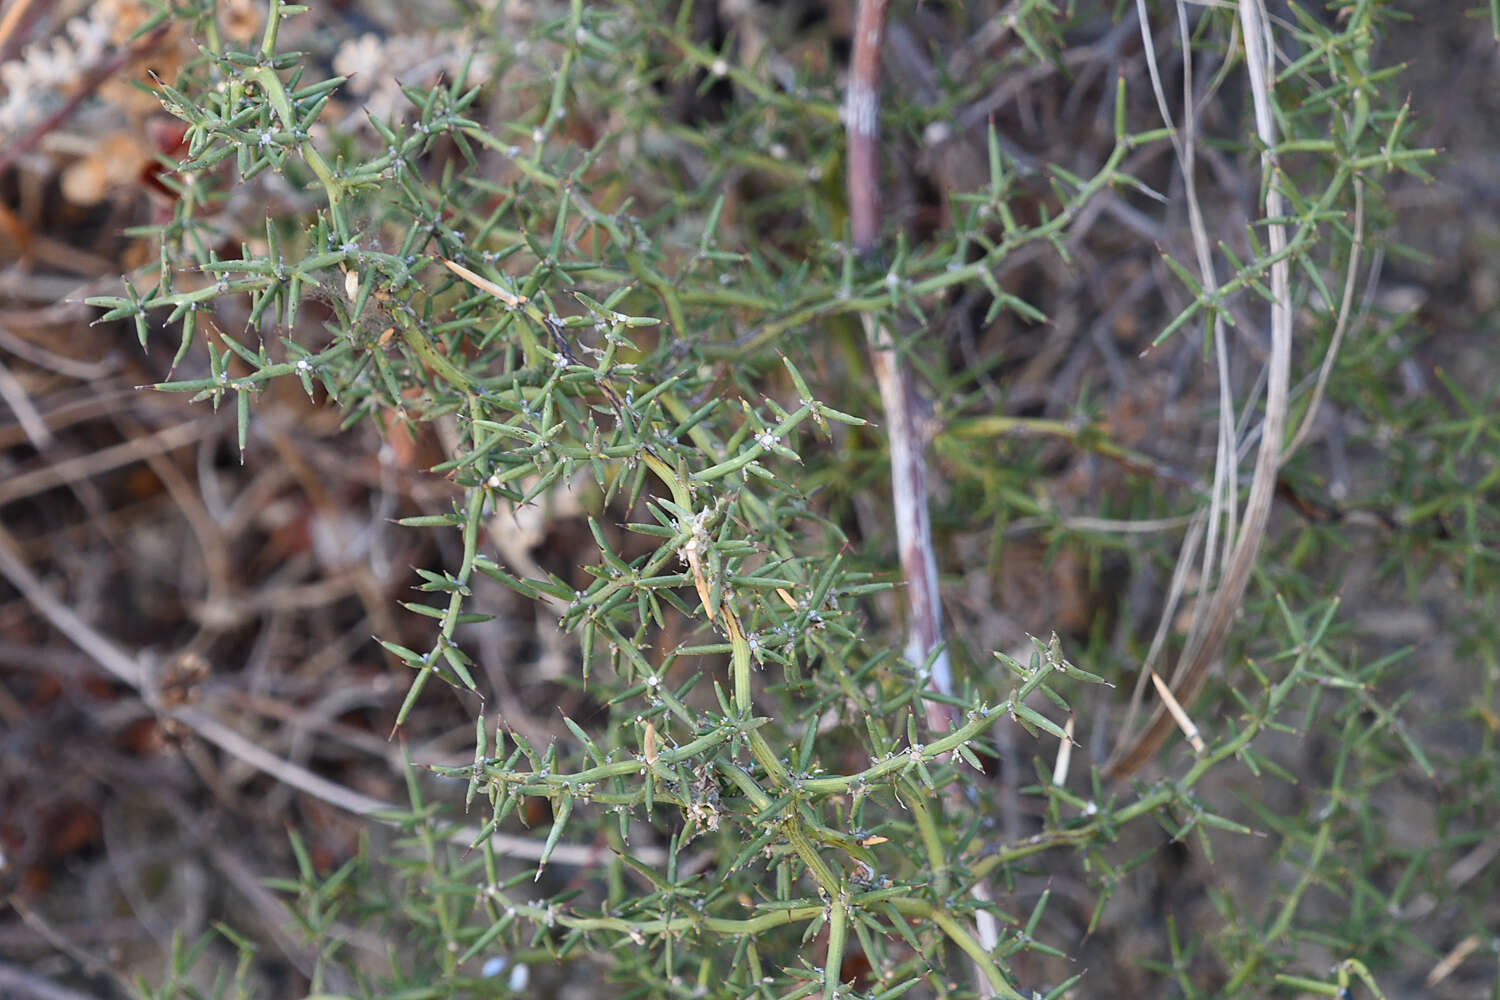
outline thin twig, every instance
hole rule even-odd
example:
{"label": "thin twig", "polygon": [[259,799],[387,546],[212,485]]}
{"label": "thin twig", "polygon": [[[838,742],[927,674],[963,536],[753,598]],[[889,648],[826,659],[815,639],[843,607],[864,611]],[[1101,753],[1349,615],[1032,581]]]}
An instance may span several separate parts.
{"label": "thin twig", "polygon": [[[874,312],[861,315],[881,396],[889,439],[893,499],[899,552],[908,605],[907,661],[915,668],[930,667],[929,687],[950,696],[953,689],[950,663],[942,640],[941,605],[929,514],[925,457],[926,438],[918,425],[919,399],[913,375]],[[857,8],[852,63],[846,107],[849,212],[854,251],[861,261],[875,258],[879,241],[878,150],[877,146],[879,54],[887,9],[887,0],[860,0]],[[974,911],[978,946],[986,954],[993,953],[999,939],[998,922],[986,905],[992,902],[986,885],[977,882],[970,891],[982,905]],[[957,719],[949,704],[928,700],[925,706],[928,731],[935,736],[948,731]],[[992,995],[1012,992],[1004,981],[992,982],[983,963],[974,960],[975,982]],[[956,784],[949,793],[955,807],[964,805],[963,791]]]}
{"label": "thin twig", "polygon": [[[1197,111],[1192,82],[1192,48],[1187,42],[1186,14],[1178,4],[1179,27],[1182,37],[1184,123],[1180,133],[1172,118],[1156,56],[1156,46],[1145,1],[1135,0],[1147,69],[1159,113],[1170,130],[1170,139],[1183,179],[1191,234],[1199,276],[1206,293],[1215,292],[1218,283],[1196,183]],[[1221,516],[1226,512],[1231,520],[1226,533],[1231,541],[1234,535],[1237,457],[1234,450],[1233,401],[1222,323],[1216,312],[1211,318],[1209,333],[1215,349],[1219,396],[1218,447],[1216,453],[1214,481],[1208,511],[1200,514],[1198,524],[1208,535],[1202,546],[1201,580],[1212,580],[1218,547]],[[1180,548],[1172,586],[1157,630],[1137,678],[1121,729],[1123,735],[1133,732],[1137,714],[1143,702],[1148,677],[1156,677],[1156,663],[1176,614],[1176,605],[1183,593],[1188,569],[1198,557],[1200,533],[1191,532]],[[1197,633],[1203,627],[1205,602],[1195,604],[1189,634]]]}
{"label": "thin twig", "polygon": [[[174,708],[160,707],[161,712],[228,754],[287,785],[355,815],[391,822],[390,817],[404,812],[400,806],[356,792],[271,753],[203,709],[185,705]],[[147,669],[63,604],[15,554],[20,549],[13,537],[0,526],[0,573],[16,588],[42,617],[119,681],[143,694],[149,705],[151,698]],[[543,841],[494,832],[489,842],[499,854],[536,861],[543,855]],[[603,850],[592,846],[559,844],[549,857],[552,863],[580,866],[595,865],[605,855]],[[634,848],[632,855],[649,864],[663,864],[667,858],[664,850],[643,846]],[[447,838],[453,843],[469,845],[480,835],[477,827],[452,831]]]}
{"label": "thin twig", "polygon": [[[1206,682],[1208,671],[1220,654],[1229,626],[1240,606],[1265,531],[1280,461],[1288,406],[1292,336],[1292,305],[1290,291],[1290,263],[1283,255],[1288,240],[1284,222],[1268,222],[1268,252],[1276,260],[1271,269],[1271,353],[1266,374],[1266,393],[1257,458],[1240,530],[1232,535],[1233,548],[1206,614],[1203,629],[1190,638],[1171,680],[1171,690],[1180,704],[1189,707]],[[1243,34],[1258,137],[1262,143],[1261,170],[1266,175],[1264,213],[1267,221],[1284,218],[1284,200],[1274,176],[1280,169],[1275,153],[1276,129],[1269,96],[1274,56],[1262,0],[1243,0],[1238,7]],[[1120,744],[1106,770],[1110,777],[1120,780],[1134,773],[1155,755],[1175,725],[1164,704],[1159,704],[1145,730]],[[1232,450],[1227,454],[1221,437],[1219,466],[1234,462]],[[1234,495],[1230,492],[1228,507],[1233,508]]]}
{"label": "thin twig", "polygon": [[95,452],[56,462],[30,472],[13,476],[0,487],[0,506],[62,486],[74,484],[111,470],[169,452],[193,443],[222,429],[222,421],[216,416],[195,416],[157,431]]}
{"label": "thin twig", "polygon": [[17,37],[17,29],[23,23],[34,0],[15,0],[0,18],[0,59],[8,59],[12,46],[13,37]]}
{"label": "thin twig", "polygon": [[1364,181],[1357,176],[1352,180],[1355,203],[1354,228],[1344,288],[1336,324],[1317,377],[1316,383],[1302,422],[1283,452],[1282,459],[1283,465],[1301,447],[1313,425],[1343,338],[1349,326],[1348,321],[1354,296],[1357,271],[1364,246]]}
{"label": "thin twig", "polygon": [[101,382],[119,368],[118,360],[110,357],[100,361],[84,361],[60,355],[33,344],[16,334],[5,325],[5,320],[21,314],[19,310],[0,315],[0,348],[34,365],[53,372],[94,384]]}
{"label": "thin twig", "polygon": [[[881,396],[889,440],[893,499],[899,555],[908,607],[907,661],[918,670],[930,665],[930,688],[947,696],[953,689],[949,659],[943,645],[940,598],[929,514],[925,452],[926,438],[919,425],[920,400],[910,368],[903,362],[893,340],[873,313],[864,313],[862,319]],[[861,0],[858,8],[846,110],[849,213],[854,249],[858,257],[868,261],[877,255],[879,241],[878,150],[877,146],[879,50],[887,7],[885,0]],[[925,711],[929,731],[936,736],[947,731],[955,717],[949,704],[928,700]]]}
{"label": "thin twig", "polygon": [[49,450],[56,441],[45,421],[32,402],[22,382],[0,360],[0,395],[15,414],[19,424],[34,448],[41,454]]}
{"label": "thin twig", "polygon": [[[17,1000],[96,1000],[96,995],[79,992],[71,988],[58,985],[38,974],[5,962],[0,962],[0,996]],[[26,923],[45,937],[57,948],[60,941],[36,913],[19,900],[11,899],[11,903]],[[71,957],[79,959],[89,973],[102,973],[108,971],[100,965],[83,962],[87,955],[74,951],[76,945],[69,949]]]}

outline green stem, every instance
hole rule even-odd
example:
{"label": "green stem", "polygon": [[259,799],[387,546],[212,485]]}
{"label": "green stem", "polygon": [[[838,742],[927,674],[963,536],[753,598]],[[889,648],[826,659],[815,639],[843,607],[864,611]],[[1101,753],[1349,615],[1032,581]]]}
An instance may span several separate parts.
{"label": "green stem", "polygon": [[1319,827],[1310,856],[1303,867],[1303,873],[1297,885],[1284,901],[1275,921],[1265,933],[1257,937],[1254,951],[1244,959],[1243,963],[1224,989],[1223,994],[1229,996],[1235,995],[1238,989],[1246,983],[1258,968],[1265,955],[1265,948],[1270,942],[1280,940],[1289,927],[1302,897],[1313,881],[1316,869],[1329,845],[1332,831],[1331,821],[1326,821]]}
{"label": "green stem", "polygon": [[899,913],[928,920],[937,926],[969,957],[988,979],[995,994],[1009,1000],[1028,1000],[1011,986],[995,964],[993,959],[968,929],[950,913],[922,899],[904,897],[891,899],[889,904]]}
{"label": "green stem", "polygon": [[832,896],[830,907],[828,946],[823,969],[823,1000],[834,1000],[840,983],[840,975],[843,962],[843,953],[847,937],[849,909],[846,893],[840,885],[840,890]]}
{"label": "green stem", "polygon": [[940,898],[947,898],[951,889],[949,868],[938,829],[921,789],[907,777],[902,777],[900,784],[906,803],[914,818],[927,856],[927,863],[933,875],[935,888]]}

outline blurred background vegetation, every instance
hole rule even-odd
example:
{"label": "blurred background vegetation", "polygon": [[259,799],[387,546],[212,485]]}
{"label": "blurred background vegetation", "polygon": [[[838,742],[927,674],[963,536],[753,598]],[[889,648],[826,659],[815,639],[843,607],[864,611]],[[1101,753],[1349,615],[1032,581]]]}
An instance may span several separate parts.
{"label": "blurred background vegetation", "polygon": [[[1385,3],[1367,52],[1372,140],[1442,151],[1415,172],[1371,173],[1356,296],[1308,441],[1280,472],[1267,540],[1222,661],[1191,713],[1213,747],[1255,729],[1253,751],[1204,769],[1179,739],[1129,783],[1100,778],[1160,621],[1168,651],[1182,646],[1200,582],[1173,608],[1173,558],[1212,477],[1221,391],[1201,317],[1153,343],[1196,299],[1174,262],[1193,260],[1187,196],[1168,141],[1131,146],[1101,189],[1078,193],[1129,135],[1160,128],[1144,37],[1179,116],[1185,23],[1199,100],[1198,196],[1223,266],[1258,260],[1259,168],[1232,12],[1162,3],[1135,4],[996,2],[894,6],[882,55],[883,259],[859,263],[847,248],[842,105],[854,4],[715,2],[589,6],[544,3],[321,3],[281,24],[277,52],[300,52],[301,87],[342,76],[310,128],[254,130],[190,183],[163,162],[188,160],[214,85],[212,53],[262,48],[265,3],[8,2],[0,18],[0,806],[0,996],[353,996],[805,995],[822,991],[832,929],[816,917],[758,943],[766,987],[749,981],[745,939],[583,936],[551,926],[547,905],[644,917],[729,887],[713,907],[817,896],[799,871],[738,871],[735,824],[708,831],[707,795],[670,793],[631,821],[632,866],[615,855],[614,819],[579,808],[539,880],[536,860],[562,802],[532,789],[512,802],[491,852],[463,850],[489,811],[464,812],[463,768],[475,760],[475,720],[575,772],[585,755],[570,719],[602,747],[651,755],[630,667],[572,627],[569,592],[596,584],[584,567],[643,560],[661,540],[623,529],[671,493],[580,467],[525,483],[482,544],[498,573],[476,576],[463,597],[488,619],[458,625],[479,699],[430,685],[411,701],[411,651],[434,648],[434,619],[402,610],[466,561],[458,534],[427,529],[477,487],[456,470],[464,395],[436,375],[445,357],[523,367],[499,339],[413,356],[389,301],[453,310],[465,331],[499,315],[434,263],[438,254],[538,285],[579,317],[622,288],[607,308],[662,321],[617,343],[576,325],[578,368],[623,372],[619,388],[576,370],[567,434],[614,425],[611,393],[731,404],[700,419],[703,434],[759,436],[801,401],[788,359],[823,404],[872,422],[788,436],[801,461],[767,457],[770,503],[805,581],[841,559],[832,634],[850,634],[850,674],[889,699],[885,732],[853,733],[835,670],[779,686],[757,671],[756,694],[791,754],[816,738],[819,765],[850,774],[869,766],[869,739],[905,738],[922,686],[892,666],[903,630],[879,400],[855,317],[885,308],[930,404],[932,512],[951,656],[973,702],[1002,703],[1040,636],[1111,687],[1061,683],[1077,748],[1063,779],[1056,741],[1003,721],[975,747],[984,775],[943,762],[941,815],[958,885],[983,884],[1004,926],[1004,968],[1023,991],[1078,996],[1332,996],[1365,967],[1387,996],[1498,997],[1497,510],[1500,183],[1493,168],[1500,58],[1488,12],[1421,0]],[[863,926],[835,965],[850,995],[969,995],[977,984],[956,948]],[[729,681],[686,574],[641,639],[647,661]],[[1296,65],[1373,5],[1272,3],[1282,66]],[[1234,326],[1233,399],[1254,395],[1270,345],[1255,288],[1224,308]],[[275,378],[208,404],[138,386],[234,378],[306,355],[329,360],[327,379]],[[1304,406],[1337,324],[1313,282],[1298,300],[1294,381]],[[871,852],[927,892],[916,828],[871,806]],[[1288,75],[1276,88],[1290,133],[1349,100],[1328,78]],[[293,263],[352,239],[360,252],[270,294],[225,259]],[[337,221],[302,150],[343,165],[382,163]],[[1341,201],[1305,267],[1340,294],[1354,217]],[[103,322],[86,298],[128,297],[154,288],[164,308]],[[497,933],[476,881],[538,906]],[[1066,230],[995,253],[998,234],[1041,227],[1070,210]],[[1312,154],[1287,166],[1310,190],[1327,166]],[[390,274],[424,254],[409,280],[428,298],[405,298]],[[374,373],[340,382],[333,365],[356,357]],[[714,709],[707,681],[688,700],[693,713]],[[496,141],[465,145],[460,117]],[[725,532],[761,515],[733,507]]]}

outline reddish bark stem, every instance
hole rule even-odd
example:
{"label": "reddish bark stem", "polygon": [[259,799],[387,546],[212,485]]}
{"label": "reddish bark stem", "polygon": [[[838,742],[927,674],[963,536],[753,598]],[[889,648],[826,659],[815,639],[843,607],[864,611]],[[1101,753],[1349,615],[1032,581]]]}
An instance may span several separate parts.
{"label": "reddish bark stem", "polygon": [[[890,444],[893,506],[908,612],[906,658],[915,668],[932,661],[928,687],[942,694],[952,694],[951,670],[942,643],[941,605],[928,509],[925,449],[927,442],[919,423],[920,401],[912,373],[875,317],[868,313],[863,321],[880,390]],[[879,50],[888,5],[886,0],[860,0],[857,9],[851,70],[845,113],[849,214],[854,251],[862,260],[873,257],[879,244],[878,117]],[[949,705],[928,701],[925,714],[930,733],[944,733],[956,719]]]}

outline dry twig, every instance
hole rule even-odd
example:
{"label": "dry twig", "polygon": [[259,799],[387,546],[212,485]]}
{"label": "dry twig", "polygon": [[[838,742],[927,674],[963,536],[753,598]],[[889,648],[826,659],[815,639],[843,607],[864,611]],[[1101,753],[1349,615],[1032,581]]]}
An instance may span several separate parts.
{"label": "dry twig", "polygon": [[[951,668],[943,642],[941,607],[928,504],[925,438],[918,425],[919,400],[914,377],[876,315],[867,312],[861,316],[881,396],[889,438],[893,501],[902,574],[905,582],[909,617],[906,659],[915,669],[930,666],[929,687],[944,695],[953,694]],[[849,211],[854,250],[865,261],[875,256],[879,244],[878,183],[878,105],[879,51],[887,10],[887,0],[860,0],[857,10],[851,72],[846,107]],[[988,954],[999,944],[999,924],[988,910],[981,908],[975,912],[978,943]],[[927,700],[926,719],[930,734],[939,735],[950,729],[956,717],[948,703]],[[1004,981],[987,983],[992,995],[1012,992]],[[980,882],[971,889],[980,902],[988,901],[988,889]],[[988,981],[977,961],[974,970],[977,984]],[[952,790],[956,806],[964,803],[957,784]]]}
{"label": "dry twig", "polygon": [[[1242,522],[1236,531],[1236,443],[1229,422],[1234,411],[1227,393],[1227,364],[1221,335],[1215,338],[1220,367],[1221,421],[1213,506],[1210,511],[1204,579],[1208,579],[1215,552],[1221,503],[1228,523],[1224,542],[1225,566],[1207,611],[1197,616],[1169,688],[1182,706],[1189,707],[1206,682],[1209,669],[1218,659],[1232,621],[1238,610],[1265,532],[1279,467],[1288,406],[1292,324],[1289,263],[1282,255],[1288,239],[1284,223],[1268,223],[1268,248],[1276,261],[1271,270],[1271,347],[1258,454]],[[1275,154],[1276,130],[1268,91],[1274,75],[1274,51],[1262,0],[1245,0],[1239,7],[1258,136],[1262,144],[1261,170],[1270,176],[1280,169]],[[1160,703],[1143,731],[1120,741],[1106,769],[1116,780],[1131,776],[1155,755],[1175,725],[1165,703]],[[1276,183],[1265,184],[1264,217],[1270,221],[1285,217],[1283,197]],[[1192,126],[1178,148],[1184,174],[1192,178]],[[1211,261],[1206,259],[1206,235],[1200,244],[1196,232],[1201,220],[1194,227],[1205,284],[1213,279]],[[1152,50],[1144,1],[1137,2],[1148,55]],[[1191,559],[1194,536],[1191,532],[1178,568]],[[1188,77],[1188,119],[1192,119],[1191,83]],[[1179,19],[1186,33],[1186,12],[1179,2]],[[1159,100],[1165,106],[1154,70]]]}
{"label": "dry twig", "polygon": [[[272,754],[204,709],[183,705],[173,707],[156,706],[162,714],[239,760],[289,786],[355,815],[374,818],[401,812],[400,806],[364,795]],[[0,571],[40,615],[116,679],[141,693],[149,705],[153,702],[149,673],[140,660],[132,657],[61,602],[16,555],[20,548],[10,534],[0,527]],[[543,841],[494,832],[489,839],[497,853],[533,861],[543,856]],[[549,856],[552,863],[582,866],[596,864],[604,854],[600,848],[559,843]],[[665,863],[665,850],[643,846],[634,849],[634,855],[650,864]],[[478,837],[477,827],[452,831],[449,841],[468,846]]]}

